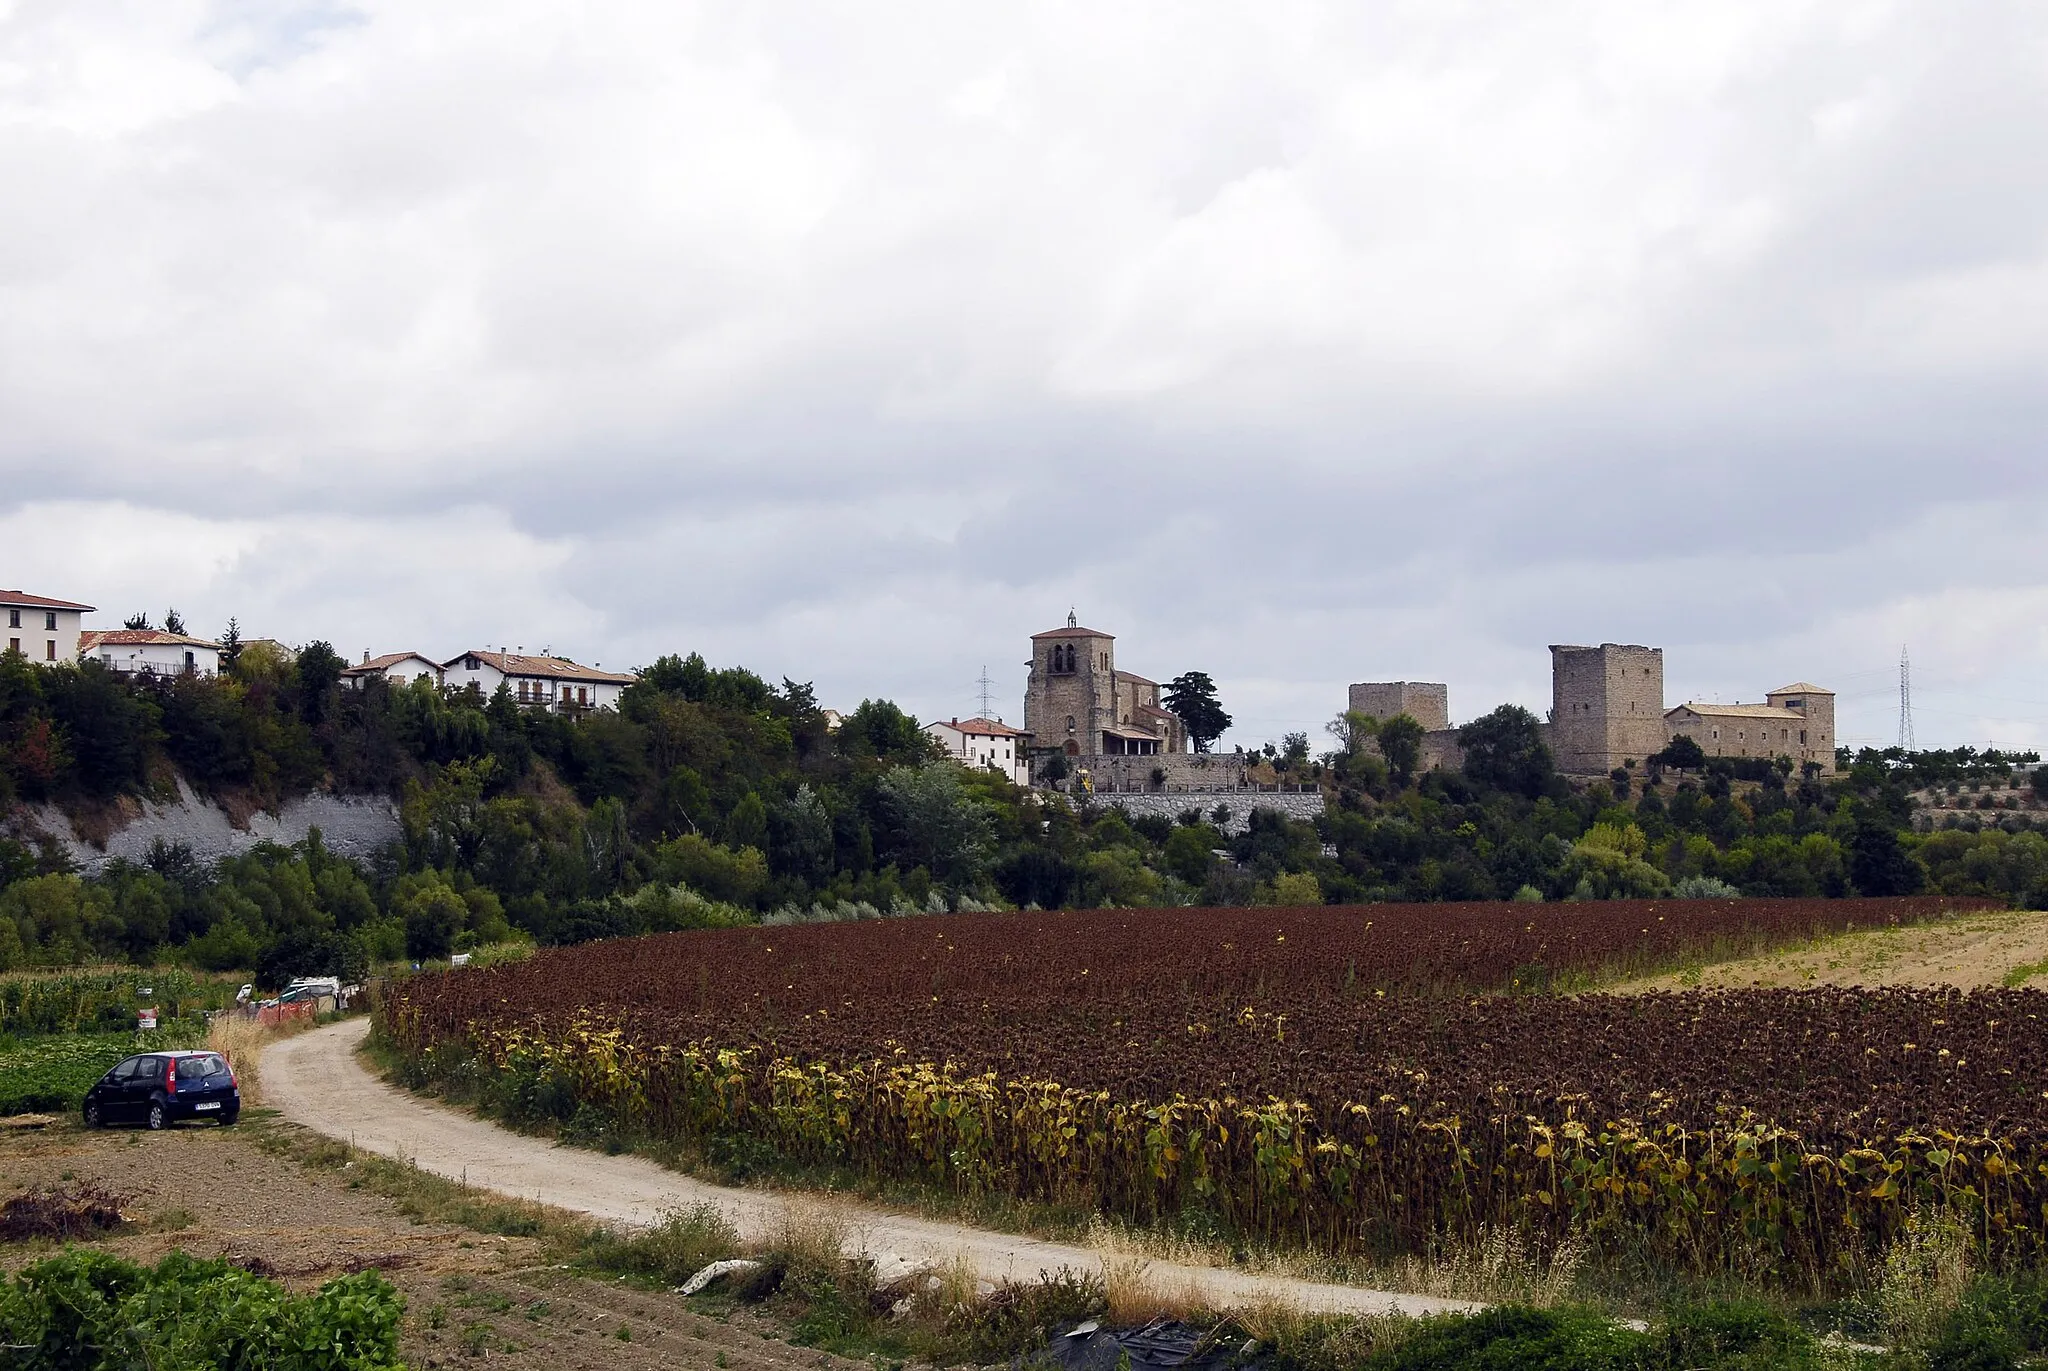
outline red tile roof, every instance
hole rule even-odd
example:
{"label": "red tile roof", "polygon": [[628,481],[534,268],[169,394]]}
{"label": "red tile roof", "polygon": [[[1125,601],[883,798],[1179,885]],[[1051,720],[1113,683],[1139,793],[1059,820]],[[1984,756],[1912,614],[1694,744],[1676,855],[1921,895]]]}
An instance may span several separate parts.
{"label": "red tile roof", "polygon": [[218,651],[219,644],[210,640],[154,629],[142,630],[121,629],[117,630],[88,630],[80,634],[80,652],[84,653],[101,646],[145,646],[149,645],[202,647]]}
{"label": "red tile roof", "polygon": [[506,653],[478,650],[459,654],[440,664],[445,669],[453,669],[466,658],[473,657],[507,676],[605,683],[631,684],[638,678],[633,675],[608,672],[580,665],[568,659],[557,657]]}
{"label": "red tile roof", "polygon": [[419,660],[430,666],[437,666],[432,660],[417,652],[401,652],[387,654],[370,659],[358,665],[347,668],[342,672],[343,676],[379,674],[402,661],[411,660]]}
{"label": "red tile roof", "polygon": [[96,612],[93,606],[30,594],[17,590],[0,590],[0,607],[24,607],[91,612]]}
{"label": "red tile roof", "polygon": [[952,728],[963,733],[995,737],[1014,736],[1018,737],[1025,736],[1022,731],[991,719],[978,717],[964,720],[957,719],[932,721],[936,724]]}

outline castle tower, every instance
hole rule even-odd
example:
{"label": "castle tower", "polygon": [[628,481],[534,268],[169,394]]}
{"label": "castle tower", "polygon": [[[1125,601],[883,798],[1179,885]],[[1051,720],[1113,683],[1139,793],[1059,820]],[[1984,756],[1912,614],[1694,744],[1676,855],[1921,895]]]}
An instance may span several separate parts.
{"label": "castle tower", "polygon": [[1415,719],[1427,731],[1442,731],[1451,728],[1448,708],[1447,687],[1444,683],[1400,682],[1355,683],[1349,686],[1348,709],[1383,721],[1404,713]]}
{"label": "castle tower", "polygon": [[1065,627],[1033,635],[1031,662],[1024,707],[1024,728],[1037,748],[1059,748],[1071,757],[1105,752],[1104,732],[1118,727],[1114,635],[1080,626],[1072,611]]}
{"label": "castle tower", "polygon": [[1797,713],[1802,717],[1795,734],[1796,744],[1786,751],[1794,760],[1803,763],[1810,760],[1819,763],[1824,775],[1835,772],[1835,694],[1831,691],[1802,681],[1770,692],[1766,696],[1768,705]]}
{"label": "castle tower", "polygon": [[1553,661],[1553,707],[1550,726],[1551,745],[1559,771],[1581,775],[1604,774],[1632,759],[1638,763],[1664,748],[1667,739],[1663,695],[1662,649],[1609,643],[1600,646],[1550,645]]}

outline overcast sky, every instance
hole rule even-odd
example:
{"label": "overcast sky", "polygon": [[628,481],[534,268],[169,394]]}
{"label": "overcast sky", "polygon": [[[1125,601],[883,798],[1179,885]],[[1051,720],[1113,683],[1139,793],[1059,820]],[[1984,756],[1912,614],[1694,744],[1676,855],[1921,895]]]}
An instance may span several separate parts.
{"label": "overcast sky", "polygon": [[1661,644],[1670,701],[1751,699],[1798,678],[1838,689],[1844,738],[1887,744],[1897,731],[1897,656],[1911,645],[1920,744],[2048,745],[2048,16],[2038,2],[1360,3],[570,5],[499,0],[297,5],[0,0],[0,584],[97,604],[93,625],[175,603],[195,630],[330,641],[344,654],[517,645],[623,669],[675,650],[814,682],[827,705],[887,695],[925,718],[975,711],[984,665],[1004,716],[1019,718],[1028,635],[1067,616],[1119,635],[1119,665],[1155,678],[1207,669],[1251,745],[1329,719],[1353,679],[1445,680],[1459,721],[1507,700],[1547,708],[1549,642]]}

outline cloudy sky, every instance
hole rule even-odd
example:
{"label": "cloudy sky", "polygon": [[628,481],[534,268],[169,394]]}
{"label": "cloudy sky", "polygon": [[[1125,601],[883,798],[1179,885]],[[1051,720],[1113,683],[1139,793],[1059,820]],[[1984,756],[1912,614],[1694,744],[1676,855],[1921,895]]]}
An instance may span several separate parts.
{"label": "cloudy sky", "polygon": [[1207,669],[1251,744],[1329,719],[1351,679],[1444,679],[1460,720],[1506,700],[1548,706],[1548,642],[1646,641],[1666,648],[1667,699],[1749,699],[1795,678],[1837,688],[1846,739],[1892,740],[1900,645],[1912,648],[1919,742],[2048,746],[2048,19],[2037,2],[1487,3],[641,4],[0,0],[0,583],[99,605],[98,623],[175,603],[195,629],[333,642],[344,653],[518,644],[623,668],[678,650],[815,682],[827,704],[886,694],[925,717],[973,711],[984,665],[1014,720],[1030,633],[1079,615],[1119,636],[1119,665],[1156,677]]}

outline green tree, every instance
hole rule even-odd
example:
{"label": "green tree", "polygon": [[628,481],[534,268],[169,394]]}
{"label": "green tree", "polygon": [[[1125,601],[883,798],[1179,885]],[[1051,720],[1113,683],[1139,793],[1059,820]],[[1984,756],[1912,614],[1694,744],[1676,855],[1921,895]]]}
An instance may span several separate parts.
{"label": "green tree", "polygon": [[165,632],[173,634],[184,635],[187,631],[185,623],[179,611],[172,607],[167,610],[164,617],[163,626]]}
{"label": "green tree", "polygon": [[1204,884],[1218,863],[1214,851],[1225,846],[1221,833],[1203,824],[1176,827],[1164,846],[1163,861],[1169,872],[1187,885],[1198,888]]}
{"label": "green tree", "polygon": [[876,794],[893,840],[890,850],[905,870],[923,866],[935,879],[957,890],[969,889],[983,877],[991,855],[992,819],[987,805],[964,785],[961,768],[948,761],[933,761],[917,767],[899,766],[883,774],[876,783]]}
{"label": "green tree", "polygon": [[1205,672],[1188,670],[1168,683],[1162,695],[1167,708],[1180,719],[1195,752],[1206,753],[1232,724],[1232,718],[1220,705],[1215,684]]}
{"label": "green tree", "polygon": [[1850,849],[1849,877],[1859,894],[1869,897],[1899,896],[1917,893],[1924,881],[1924,871],[1905,850],[1896,831],[1884,823],[1865,817],[1857,819]]}
{"label": "green tree", "polygon": [[231,616],[224,632],[219,639],[220,653],[220,667],[223,672],[232,673],[242,650],[242,639],[237,618]]}
{"label": "green tree", "polygon": [[1406,713],[1399,713],[1379,724],[1377,737],[1380,751],[1397,782],[1405,787],[1412,779],[1420,759],[1422,740],[1426,732],[1421,723]]}
{"label": "green tree", "polygon": [[1476,783],[1531,798],[1541,796],[1549,787],[1555,771],[1551,754],[1542,740],[1540,724],[1528,710],[1509,703],[1458,729],[1458,741],[1465,754],[1464,774]]}

